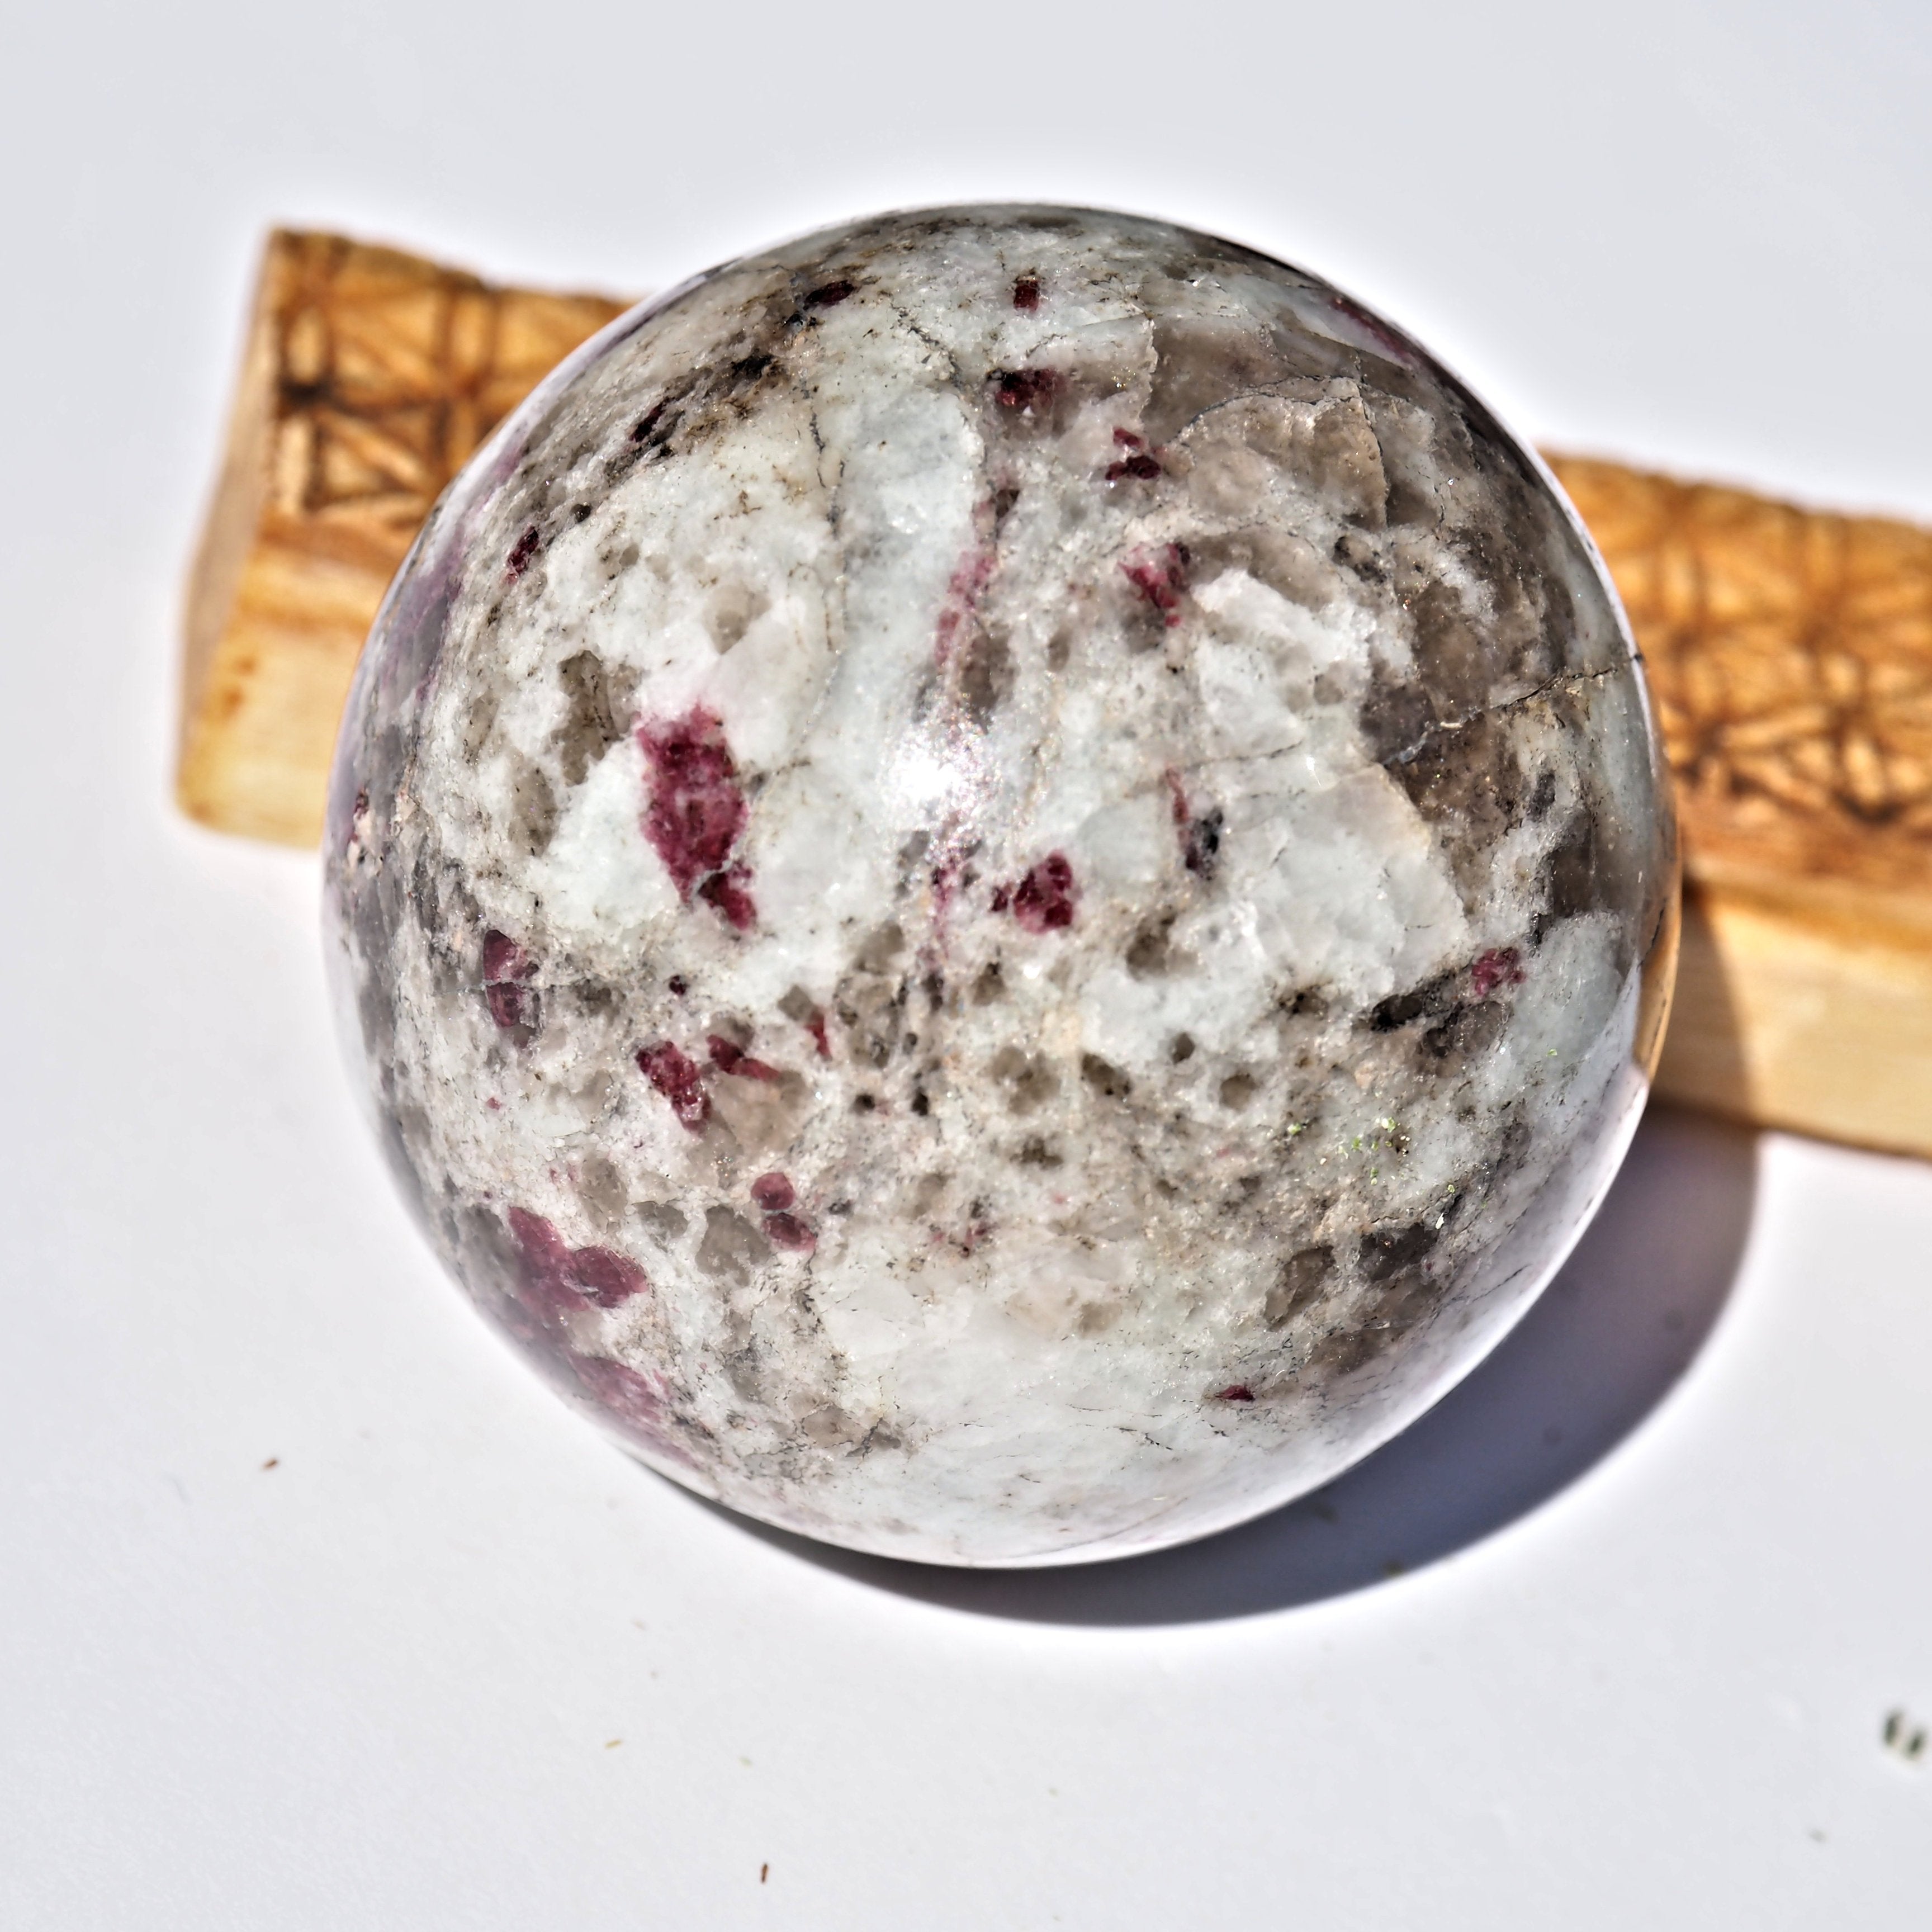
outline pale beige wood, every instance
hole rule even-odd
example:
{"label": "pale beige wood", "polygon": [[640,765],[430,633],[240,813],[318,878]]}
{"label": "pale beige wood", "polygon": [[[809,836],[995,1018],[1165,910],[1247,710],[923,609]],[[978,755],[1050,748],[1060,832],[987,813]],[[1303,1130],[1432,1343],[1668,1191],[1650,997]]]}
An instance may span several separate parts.
{"label": "pale beige wood", "polygon": [[563,356],[626,305],[610,298],[504,289],[415,256],[327,235],[278,232],[268,242],[234,405],[224,466],[188,590],[178,798],[188,814],[223,830],[309,847],[318,842],[332,740],[354,665],[386,586],[438,493],[499,422]]}
{"label": "pale beige wood", "polygon": [[1922,928],[1889,926],[1868,918],[1842,922],[1810,908],[1744,891],[1695,892],[1687,904],[1675,1010],[1659,1074],[1658,1090],[1667,1097],[1756,1123],[1890,1150],[1932,1154],[1932,946]]}
{"label": "pale beige wood", "polygon": [[[1932,1154],[1932,533],[1885,520],[1837,517],[1585,458],[1550,459],[1604,551],[1643,650],[1678,792],[1687,878],[1682,970],[1657,1084],[1664,1095],[1752,1120],[1877,1147]],[[458,270],[332,236],[278,232],[269,238],[219,485],[189,592],[179,798],[191,815],[224,830],[308,846],[317,840],[333,737],[354,663],[387,584],[443,484],[550,366],[625,305],[614,298],[494,288]]]}
{"label": "pale beige wood", "polygon": [[1681,482],[1607,463],[1558,457],[1550,460],[1606,556],[1642,649],[1677,788],[1687,891],[1676,1008],[1656,1078],[1660,1094],[1744,1120],[1890,1150],[1932,1155],[1932,532],[1892,520],[1815,512],[1733,489]]}

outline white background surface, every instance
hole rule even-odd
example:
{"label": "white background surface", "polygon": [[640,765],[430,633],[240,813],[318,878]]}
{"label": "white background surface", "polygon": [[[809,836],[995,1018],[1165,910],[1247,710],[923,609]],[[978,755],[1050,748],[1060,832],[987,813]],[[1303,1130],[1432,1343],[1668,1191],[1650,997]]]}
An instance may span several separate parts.
{"label": "white background surface", "polygon": [[993,194],[1106,202],[1216,227],[1327,272],[1409,325],[1536,438],[1767,484],[1819,500],[1932,514],[1932,14],[1922,4],[809,6],[85,6],[7,10],[0,62],[8,395],[0,511],[6,750],[0,761],[0,1923],[9,1928],[952,1928],[1869,1927],[1932,1924],[1932,1770],[1883,1748],[1886,1714],[1932,1712],[1932,1168],[1659,1117],[1576,1262],[1506,1349],[1414,1431],[1320,1499],[1197,1550],[1076,1575],[958,1578],[817,1557],[716,1514],[622,1460],[540,1389],[436,1274],[356,1121],[325,1027],[309,860],[199,833],[167,805],[178,583],[210,477],[259,232],[276,219],[347,228],[527,279],[645,289],[784,232],[884,204]]}

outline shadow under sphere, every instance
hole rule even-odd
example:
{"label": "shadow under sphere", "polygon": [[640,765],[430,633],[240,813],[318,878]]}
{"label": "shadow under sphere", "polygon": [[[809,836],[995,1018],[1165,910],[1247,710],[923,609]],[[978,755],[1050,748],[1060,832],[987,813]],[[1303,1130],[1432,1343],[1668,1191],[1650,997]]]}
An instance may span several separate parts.
{"label": "shadow under sphere", "polygon": [[979,1613],[1076,1625],[1152,1625],[1215,1620],[1291,1607],[1363,1588],[1464,1549],[1535,1509],[1576,1480],[1640,1424],[1678,1379],[1711,1331],[1728,1295],[1749,1231],[1755,1192],[1755,1137],[1744,1130],[1694,1115],[1652,1108],[1596,1220],[1556,1280],[1496,1352],[1411,1427],[1322,1490],[1252,1522],[1188,1546],[1082,1568],[1016,1571],[950,1569],[842,1551],[718,1510],[796,1556],[882,1589]]}

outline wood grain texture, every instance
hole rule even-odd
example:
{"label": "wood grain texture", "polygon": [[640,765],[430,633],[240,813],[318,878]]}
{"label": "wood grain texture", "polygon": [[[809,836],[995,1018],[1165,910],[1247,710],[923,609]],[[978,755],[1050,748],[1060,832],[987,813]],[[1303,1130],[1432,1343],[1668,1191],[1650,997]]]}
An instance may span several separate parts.
{"label": "wood grain texture", "polygon": [[1664,1095],[1744,1119],[1886,1149],[1932,1155],[1932,532],[1890,520],[1836,515],[1593,460],[1552,456],[1552,464],[1605,555],[1642,651],[1677,788],[1687,888],[1676,1006],[1657,1078]]}
{"label": "wood grain texture", "polygon": [[1682,482],[1603,462],[1554,457],[1550,461],[1609,563],[1642,648],[1676,778],[1688,849],[1700,878],[1776,886],[1799,878],[1885,892],[1932,888],[1932,532],[1896,522],[1809,512],[1732,489]]}
{"label": "wood grain texture", "polygon": [[[1657,1078],[1662,1094],[1748,1120],[1888,1149],[1932,1155],[1932,533],[1892,520],[1838,516],[1577,457],[1550,459],[1604,554],[1642,649],[1678,790],[1687,884],[1676,1007]],[[627,304],[611,298],[494,287],[456,269],[330,235],[278,232],[268,240],[218,487],[189,588],[179,799],[190,814],[218,829],[308,847],[317,842],[334,734],[354,664],[387,584],[443,484],[550,367]]]}
{"label": "wood grain texture", "polygon": [[316,843],[334,732],[355,663],[387,585],[440,490],[494,428],[557,361],[628,304],[605,297],[508,290],[416,256],[325,234],[276,232],[267,242],[220,479],[188,589],[178,797],[190,816],[224,830],[298,845]]}

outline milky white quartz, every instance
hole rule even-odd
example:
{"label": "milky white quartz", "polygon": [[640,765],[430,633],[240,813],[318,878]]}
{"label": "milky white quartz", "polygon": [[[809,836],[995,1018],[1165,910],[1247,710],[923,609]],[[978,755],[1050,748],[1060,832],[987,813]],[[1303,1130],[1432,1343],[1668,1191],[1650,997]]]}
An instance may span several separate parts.
{"label": "milky white quartz", "polygon": [[331,953],[350,1034],[394,1163],[445,1262],[558,1385],[657,1469],[740,1510],[834,1543],[945,1563],[1048,1564],[1162,1546],[1238,1521],[1319,1484],[1402,1426],[1481,1357],[1547,1280],[1606,1186],[1642,1100],[1672,951],[1673,837],[1640,674],[1600,566],[1544,471],[1469,394],[1402,334],[1318,279],[1223,242],[1151,222],[1063,209],[994,207],[900,214],[825,232],[718,268],[616,322],[536,392],[457,484],[397,584],[362,664],[338,753],[328,846]]}

